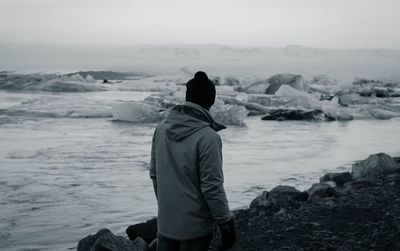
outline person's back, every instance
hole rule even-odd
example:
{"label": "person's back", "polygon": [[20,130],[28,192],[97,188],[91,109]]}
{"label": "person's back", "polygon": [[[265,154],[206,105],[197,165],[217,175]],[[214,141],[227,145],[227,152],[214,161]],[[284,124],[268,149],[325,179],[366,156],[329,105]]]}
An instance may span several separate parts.
{"label": "person's back", "polygon": [[233,219],[228,204],[223,186],[222,157],[222,145],[220,137],[216,132],[224,127],[214,122],[208,111],[215,99],[215,89],[214,85],[203,72],[199,72],[187,83],[186,104],[175,106],[169,113],[166,119],[157,126],[153,139],[150,175],[153,181],[158,202],[158,245],[157,250],[207,250],[211,239],[211,234],[215,223],[219,224],[224,236],[222,245],[228,248],[233,245],[235,237]]}

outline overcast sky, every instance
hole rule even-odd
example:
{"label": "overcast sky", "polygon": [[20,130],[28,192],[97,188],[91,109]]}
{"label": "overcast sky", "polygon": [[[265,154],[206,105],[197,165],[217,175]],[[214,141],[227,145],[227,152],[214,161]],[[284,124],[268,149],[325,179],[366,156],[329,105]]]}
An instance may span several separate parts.
{"label": "overcast sky", "polygon": [[308,46],[330,48],[387,48],[400,49],[400,0],[240,0],[203,0],[199,1],[185,0],[0,0],[0,42],[60,44],[195,44],[213,43],[233,45],[282,47],[294,44]]}

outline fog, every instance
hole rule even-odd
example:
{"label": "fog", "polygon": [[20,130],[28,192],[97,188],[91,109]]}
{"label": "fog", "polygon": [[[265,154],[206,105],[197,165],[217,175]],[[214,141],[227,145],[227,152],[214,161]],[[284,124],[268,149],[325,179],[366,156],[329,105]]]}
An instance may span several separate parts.
{"label": "fog", "polygon": [[400,49],[400,32],[397,26],[400,22],[400,16],[397,12],[400,7],[400,2],[396,0],[274,0],[257,0],[239,1],[235,0],[203,1],[173,0],[68,0],[0,0],[0,43],[47,44],[201,44],[210,43],[245,46],[284,46],[293,44],[316,47],[341,49],[354,48],[379,48]]}

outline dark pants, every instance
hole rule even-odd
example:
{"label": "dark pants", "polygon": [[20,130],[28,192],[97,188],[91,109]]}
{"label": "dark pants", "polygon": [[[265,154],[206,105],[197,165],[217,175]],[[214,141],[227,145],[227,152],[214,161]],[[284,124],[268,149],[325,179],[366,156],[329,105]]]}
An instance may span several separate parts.
{"label": "dark pants", "polygon": [[158,251],[208,251],[212,236],[211,234],[209,235],[193,239],[191,239],[183,241],[173,240],[159,234],[158,233],[157,250]]}

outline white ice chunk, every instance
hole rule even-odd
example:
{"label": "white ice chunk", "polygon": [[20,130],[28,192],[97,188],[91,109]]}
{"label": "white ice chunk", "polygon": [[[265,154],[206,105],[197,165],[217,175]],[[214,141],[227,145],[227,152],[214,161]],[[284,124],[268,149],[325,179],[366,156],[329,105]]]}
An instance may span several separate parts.
{"label": "white ice chunk", "polygon": [[246,102],[248,101],[248,95],[246,93],[242,92],[238,94],[235,98],[237,101]]}
{"label": "white ice chunk", "polygon": [[112,113],[114,118],[118,120],[131,122],[142,123],[151,123],[160,121],[162,115],[158,112],[156,107],[150,105],[142,102],[130,101],[132,102],[125,102],[112,105]]}
{"label": "white ice chunk", "polygon": [[370,110],[370,115],[374,117],[374,118],[381,119],[389,119],[393,117],[400,117],[400,113],[394,112],[393,112],[386,110],[377,108],[375,109]]}
{"label": "white ice chunk", "polygon": [[37,91],[60,92],[81,92],[98,91],[102,91],[106,89],[98,84],[94,83],[88,83],[82,76],[78,75],[73,75],[73,77],[69,77],[65,76],[60,77],[53,75],[27,74],[25,75],[19,74],[11,74],[0,77],[0,89],[3,89],[13,91]]}
{"label": "white ice chunk", "polygon": [[295,89],[292,87],[288,85],[283,85],[276,91],[275,96],[282,97],[290,97],[290,98],[286,104],[286,105],[290,106],[301,107],[308,109],[313,108],[318,108],[320,104],[319,100],[312,95]]}
{"label": "white ice chunk", "polygon": [[247,116],[249,112],[244,106],[233,105],[229,104],[224,104],[224,102],[220,100],[216,100],[215,104],[211,107],[210,111],[214,119],[219,123],[226,125],[234,125],[243,126],[244,124],[244,120]]}
{"label": "white ice chunk", "polygon": [[46,117],[69,118],[101,118],[112,117],[109,103],[103,101],[87,99],[77,96],[70,96],[58,95],[56,96],[45,96],[25,101],[20,104],[5,109],[4,113],[8,115],[15,116],[21,115],[33,117]]}
{"label": "white ice chunk", "polygon": [[64,77],[65,79],[66,80],[78,82],[86,82],[86,80],[79,74],[75,74],[69,77],[64,76],[66,77]]}
{"label": "white ice chunk", "polygon": [[95,83],[96,81],[93,77],[92,75],[87,75],[85,79],[86,82],[89,83]]}

